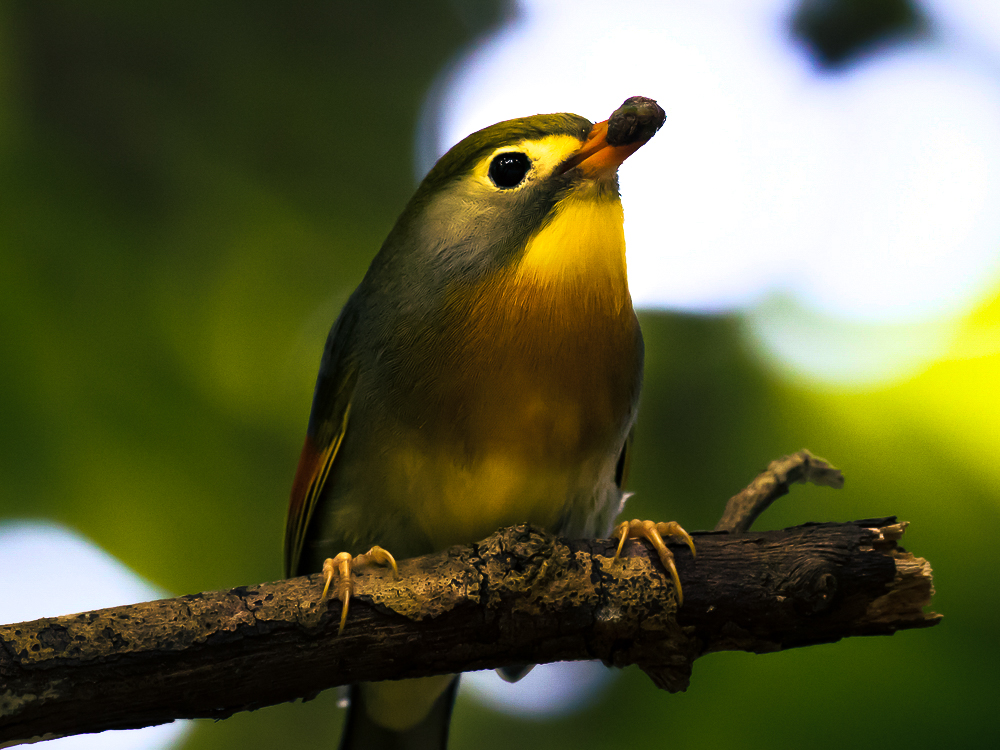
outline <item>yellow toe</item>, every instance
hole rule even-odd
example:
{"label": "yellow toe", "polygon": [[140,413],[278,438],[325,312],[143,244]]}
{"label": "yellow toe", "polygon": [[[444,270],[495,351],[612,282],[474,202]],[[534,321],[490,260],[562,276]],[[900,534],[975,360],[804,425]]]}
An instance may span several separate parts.
{"label": "yellow toe", "polygon": [[378,546],[373,546],[369,551],[361,555],[353,556],[346,552],[340,552],[335,557],[325,559],[323,566],[323,571],[325,582],[321,600],[325,601],[335,578],[337,579],[336,596],[342,600],[342,612],[338,631],[338,635],[342,634],[346,625],[350,599],[354,594],[354,588],[352,573],[357,567],[370,563],[391,566],[395,575],[398,576],[398,569],[395,559],[389,552]]}
{"label": "yellow toe", "polygon": [[655,522],[648,520],[633,519],[619,524],[615,529],[612,535],[619,538],[619,544],[614,558],[615,562],[619,558],[626,539],[644,539],[650,542],[656,551],[661,562],[670,575],[676,589],[678,604],[683,604],[683,593],[673,554],[666,546],[663,537],[668,536],[678,537],[688,545],[694,557],[695,549],[693,538],[676,522]]}

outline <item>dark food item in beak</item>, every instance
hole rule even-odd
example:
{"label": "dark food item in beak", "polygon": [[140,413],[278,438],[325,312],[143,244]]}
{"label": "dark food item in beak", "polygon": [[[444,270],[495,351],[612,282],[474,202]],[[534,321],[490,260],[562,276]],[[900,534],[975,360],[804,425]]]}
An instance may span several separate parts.
{"label": "dark food item in beak", "polygon": [[645,97],[635,96],[627,99],[611,116],[608,121],[607,143],[612,146],[623,146],[639,141],[649,140],[662,126],[666,118],[664,110],[652,99]]}

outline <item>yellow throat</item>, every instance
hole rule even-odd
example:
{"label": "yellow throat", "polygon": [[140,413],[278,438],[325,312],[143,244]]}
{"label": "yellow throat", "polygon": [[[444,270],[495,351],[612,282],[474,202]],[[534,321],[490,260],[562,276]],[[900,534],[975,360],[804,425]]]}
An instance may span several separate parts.
{"label": "yellow throat", "polygon": [[596,185],[587,192],[576,191],[555,206],[552,218],[529,241],[517,267],[513,284],[514,289],[522,285],[570,288],[615,312],[620,312],[629,299],[627,280],[622,204],[618,198],[598,193],[600,186]]}

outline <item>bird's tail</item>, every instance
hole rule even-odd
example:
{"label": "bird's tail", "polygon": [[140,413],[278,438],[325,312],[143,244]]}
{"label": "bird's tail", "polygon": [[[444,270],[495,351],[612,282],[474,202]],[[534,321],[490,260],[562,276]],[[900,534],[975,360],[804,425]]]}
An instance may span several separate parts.
{"label": "bird's tail", "polygon": [[339,750],[446,750],[452,709],[460,679],[456,675],[448,686],[435,700],[428,714],[415,725],[402,731],[395,731],[384,727],[371,719],[365,703],[365,691],[362,685],[352,685],[350,691],[350,703]]}

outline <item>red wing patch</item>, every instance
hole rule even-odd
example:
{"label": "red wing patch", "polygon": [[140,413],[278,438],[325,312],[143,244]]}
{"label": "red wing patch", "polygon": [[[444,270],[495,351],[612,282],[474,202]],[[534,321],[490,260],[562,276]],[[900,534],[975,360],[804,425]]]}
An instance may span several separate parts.
{"label": "red wing patch", "polygon": [[284,550],[285,560],[285,576],[292,576],[296,571],[302,551],[307,529],[345,433],[350,406],[345,409],[339,430],[325,449],[319,449],[313,442],[311,436],[307,434],[293,483],[286,523]]}

